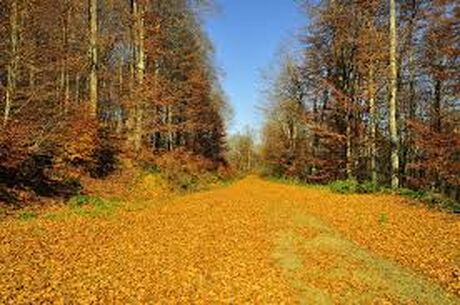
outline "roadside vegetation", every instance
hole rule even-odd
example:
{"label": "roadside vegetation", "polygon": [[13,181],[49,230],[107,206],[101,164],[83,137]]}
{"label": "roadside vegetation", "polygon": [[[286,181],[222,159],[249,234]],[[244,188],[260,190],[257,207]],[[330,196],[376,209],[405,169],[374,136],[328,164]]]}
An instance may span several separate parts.
{"label": "roadside vegetation", "polygon": [[458,212],[460,197],[460,146],[458,96],[459,83],[458,46],[455,42],[458,5],[452,1],[371,1],[305,1],[306,25],[303,29],[299,44],[302,52],[282,49],[273,68],[266,71],[262,91],[265,97],[261,107],[264,112],[264,123],[261,134],[259,154],[262,175],[298,180],[303,183],[329,185],[332,190],[342,193],[366,193],[392,190],[401,195],[421,200],[432,206],[445,207]]}

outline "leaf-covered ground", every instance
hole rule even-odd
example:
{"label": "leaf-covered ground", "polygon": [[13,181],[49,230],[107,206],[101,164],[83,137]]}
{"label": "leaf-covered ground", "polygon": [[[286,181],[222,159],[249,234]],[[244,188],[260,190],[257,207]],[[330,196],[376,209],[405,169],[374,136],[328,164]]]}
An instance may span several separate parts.
{"label": "leaf-covered ground", "polygon": [[457,216],[449,215],[408,204],[398,197],[369,195],[337,195],[323,189],[284,185],[251,177],[229,187],[182,197],[142,209],[121,209],[115,213],[97,215],[93,217],[43,217],[27,221],[7,220],[0,223],[0,304],[222,304],[460,304],[460,221]]}

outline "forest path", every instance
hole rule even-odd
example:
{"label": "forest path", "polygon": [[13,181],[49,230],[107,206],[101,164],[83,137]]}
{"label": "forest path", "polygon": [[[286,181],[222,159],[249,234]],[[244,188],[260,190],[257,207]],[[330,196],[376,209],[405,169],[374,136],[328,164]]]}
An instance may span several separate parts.
{"label": "forest path", "polygon": [[222,303],[293,304],[459,304],[459,277],[460,221],[456,217],[405,204],[403,199],[394,196],[356,195],[338,195],[321,188],[302,187],[265,181],[255,177],[249,177],[229,187],[181,197],[163,205],[135,211],[121,211],[110,217],[77,217],[55,220],[41,219],[25,222],[12,221],[0,224],[0,304],[58,303],[67,304],[81,303],[120,304],[218,304]]}

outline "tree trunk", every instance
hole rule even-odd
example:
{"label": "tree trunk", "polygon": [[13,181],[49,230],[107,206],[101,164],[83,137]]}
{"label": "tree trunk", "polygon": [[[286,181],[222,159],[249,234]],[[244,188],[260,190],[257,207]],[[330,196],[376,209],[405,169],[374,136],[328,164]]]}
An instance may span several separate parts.
{"label": "tree trunk", "polygon": [[65,13],[63,31],[64,56],[63,71],[64,77],[63,75],[64,89],[64,111],[67,111],[68,106],[70,99],[70,79],[68,63],[69,59],[69,38],[70,16],[70,11],[68,6],[68,2],[66,1]]}
{"label": "tree trunk", "polygon": [[350,106],[347,107],[350,108],[346,111],[348,112],[347,116],[346,137],[346,168],[347,178],[349,179],[353,179],[353,164],[352,143],[352,135],[351,118],[351,111]]}
{"label": "tree trunk", "polygon": [[414,160],[415,149],[413,141],[413,133],[411,129],[408,125],[408,123],[414,120],[416,112],[415,94],[415,74],[414,43],[413,39],[415,30],[417,11],[417,0],[411,0],[411,18],[409,22],[409,35],[408,39],[409,43],[408,56],[409,84],[409,96],[406,110],[407,112],[405,126],[406,140],[405,140],[403,157],[402,164],[403,164],[402,168],[405,179],[404,183],[407,183],[408,178],[414,175],[414,171],[410,169],[410,165]]}
{"label": "tree trunk", "polygon": [[98,19],[97,4],[97,0],[89,0],[89,24],[90,44],[89,48],[90,50],[90,75],[89,79],[90,103],[90,115],[93,117],[97,117],[98,97],[98,45]]}
{"label": "tree trunk", "polygon": [[174,135],[172,126],[173,124],[173,114],[172,107],[173,106],[169,105],[165,107],[167,112],[166,116],[168,131],[168,135],[167,140],[168,138],[168,142],[167,146],[169,152],[170,151],[174,150]]}
{"label": "tree trunk", "polygon": [[[145,51],[144,42],[145,38],[144,19],[144,7],[136,0],[132,0],[132,11],[134,19],[134,38],[135,60],[137,85],[141,91],[144,82],[145,66]],[[141,149],[143,132],[143,126],[144,104],[143,99],[140,95],[135,106],[134,132],[133,139],[134,150],[137,152]]]}
{"label": "tree trunk", "polygon": [[434,90],[435,88],[434,94],[434,98],[432,106],[432,126],[433,130],[439,133],[442,129],[441,116],[441,111],[442,89],[442,84],[441,80],[436,80]]}
{"label": "tree trunk", "polygon": [[371,63],[369,70],[369,82],[368,86],[369,98],[369,115],[370,119],[369,124],[370,146],[369,153],[370,151],[370,163],[371,179],[374,184],[378,183],[377,164],[376,160],[377,148],[376,138],[377,122],[377,113],[375,101],[375,94],[376,90],[375,87],[374,72],[374,68]]}
{"label": "tree trunk", "polygon": [[353,137],[353,130],[354,126],[355,114],[353,108],[355,99],[356,85],[356,80],[352,78],[351,74],[346,77],[347,82],[352,82],[351,86],[347,84],[345,87],[344,92],[350,93],[348,96],[347,105],[346,128],[346,171],[348,179],[355,179],[354,172],[354,164]]}
{"label": "tree trunk", "polygon": [[77,75],[75,77],[75,103],[77,103],[78,104],[80,100],[80,75],[78,72]]}
{"label": "tree trunk", "polygon": [[398,135],[397,112],[397,61],[396,57],[397,45],[396,13],[396,5],[395,0],[390,0],[390,74],[389,81],[390,79],[389,89],[390,93],[389,106],[389,128],[391,147],[391,184],[392,188],[399,188],[399,142]]}
{"label": "tree trunk", "polygon": [[406,142],[405,140],[403,151],[402,169],[405,176],[406,177],[404,183],[408,184],[407,183],[408,178],[414,175],[414,171],[410,169],[410,164],[414,161],[415,155],[414,157],[415,152],[413,131],[411,129],[407,124],[415,119],[416,106],[415,101],[415,69],[413,49],[412,42],[412,38],[410,44],[411,42],[409,53],[408,65],[409,73],[409,97],[408,104],[406,109],[407,113],[406,117],[408,121],[405,122]]}
{"label": "tree trunk", "polygon": [[10,38],[10,60],[7,69],[7,83],[4,112],[3,125],[6,126],[8,122],[10,115],[12,104],[15,97],[17,77],[17,73],[19,58],[18,46],[19,42],[19,31],[18,4],[16,0],[11,2],[10,21],[10,31],[11,29]]}
{"label": "tree trunk", "polygon": [[30,66],[29,69],[29,88],[33,93],[35,89],[35,73],[34,69],[36,69],[32,66]]}
{"label": "tree trunk", "polygon": [[[120,59],[118,69],[118,97],[120,103],[123,98],[123,86],[124,82],[123,71],[123,63],[122,59]],[[118,108],[117,109],[117,120],[116,133],[121,134],[123,130],[123,112],[121,104],[119,104]]]}

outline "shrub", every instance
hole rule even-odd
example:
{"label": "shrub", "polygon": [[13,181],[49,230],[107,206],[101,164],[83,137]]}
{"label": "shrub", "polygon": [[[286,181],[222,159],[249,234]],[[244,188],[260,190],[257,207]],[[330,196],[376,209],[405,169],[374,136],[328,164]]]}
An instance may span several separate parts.
{"label": "shrub", "polygon": [[32,211],[23,211],[18,214],[18,219],[22,220],[23,221],[28,221],[37,218],[37,213],[36,213]]}
{"label": "shrub", "polygon": [[431,192],[427,192],[422,190],[417,191],[405,188],[400,188],[397,193],[402,196],[417,200],[422,202],[426,204],[431,207],[435,207],[439,208],[455,213],[460,213],[460,203],[455,201],[440,194],[435,193]]}
{"label": "shrub", "polygon": [[378,185],[370,181],[366,181],[360,184],[357,180],[351,179],[346,180],[341,180],[333,182],[329,184],[329,188],[334,192],[344,194],[354,194],[352,193],[364,194],[375,193],[381,191],[381,187]]}
{"label": "shrub", "polygon": [[171,188],[180,191],[191,191],[200,189],[211,183],[214,183],[218,181],[217,175],[211,173],[215,170],[212,162],[201,157],[194,155],[189,152],[182,150],[177,150],[177,151],[165,153],[155,160],[155,164],[160,171],[160,175],[167,181]]}
{"label": "shrub", "polygon": [[366,181],[358,185],[358,187],[357,192],[366,194],[367,193],[375,193],[380,191],[381,189],[379,185],[371,181]]}
{"label": "shrub", "polygon": [[120,152],[116,146],[117,140],[115,136],[111,136],[110,132],[104,129],[100,129],[98,136],[98,141],[93,149],[93,153],[90,157],[90,161],[87,166],[87,170],[93,178],[106,178],[117,170],[120,162],[118,157]]}
{"label": "shrub", "polygon": [[237,178],[240,177],[245,176],[240,172],[238,171],[233,167],[229,165],[222,165],[217,168],[217,172],[216,172],[218,179],[219,179],[226,182],[228,181],[232,181]]}
{"label": "shrub", "polygon": [[[69,204],[71,208],[71,213],[82,216],[99,217],[104,217],[112,215],[121,205],[120,201],[116,199],[112,199],[108,200],[93,196],[82,195],[78,195],[73,197],[69,200]],[[52,216],[52,218],[59,218],[59,216]]]}
{"label": "shrub", "polygon": [[74,208],[81,207],[87,205],[96,206],[100,206],[104,204],[103,200],[97,197],[89,196],[80,194],[73,197],[69,200],[69,205],[72,207],[76,207]]}
{"label": "shrub", "polygon": [[416,191],[406,188],[401,188],[398,190],[398,194],[402,196],[409,197],[415,199],[419,199],[423,197],[425,192],[423,191]]}
{"label": "shrub", "polygon": [[342,194],[348,194],[357,193],[359,188],[359,184],[356,180],[350,179],[346,180],[340,180],[333,182],[329,184],[329,188],[334,192]]}

